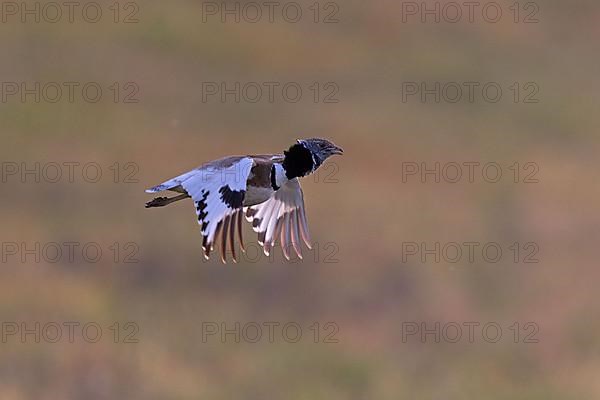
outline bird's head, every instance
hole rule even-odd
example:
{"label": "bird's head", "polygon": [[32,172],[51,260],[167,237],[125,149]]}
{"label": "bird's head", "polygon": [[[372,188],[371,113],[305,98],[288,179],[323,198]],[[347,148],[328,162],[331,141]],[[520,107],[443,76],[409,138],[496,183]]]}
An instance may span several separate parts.
{"label": "bird's head", "polygon": [[302,145],[312,153],[313,159],[315,162],[316,166],[320,165],[328,158],[333,155],[343,155],[343,150],[331,142],[325,139],[317,138],[311,138],[309,139],[301,139],[297,140],[298,144]]}

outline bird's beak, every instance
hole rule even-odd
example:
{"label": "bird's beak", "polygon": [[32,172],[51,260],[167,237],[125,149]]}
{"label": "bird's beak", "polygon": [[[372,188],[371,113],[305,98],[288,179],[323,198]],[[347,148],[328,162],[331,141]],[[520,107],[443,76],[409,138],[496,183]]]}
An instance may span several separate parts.
{"label": "bird's beak", "polygon": [[343,149],[337,146],[334,146],[334,148],[332,154],[337,155],[343,155]]}

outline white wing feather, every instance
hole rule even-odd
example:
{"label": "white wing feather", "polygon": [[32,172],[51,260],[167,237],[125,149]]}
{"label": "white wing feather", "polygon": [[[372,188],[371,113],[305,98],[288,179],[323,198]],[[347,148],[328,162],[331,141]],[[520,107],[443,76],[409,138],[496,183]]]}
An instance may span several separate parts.
{"label": "white wing feather", "polygon": [[272,248],[277,240],[279,240],[285,257],[289,259],[290,245],[301,259],[302,257],[301,249],[299,243],[300,236],[309,249],[311,248],[310,240],[304,207],[304,203],[302,190],[297,179],[289,180],[266,201],[260,204],[246,208],[246,218],[251,221],[254,231],[258,233],[258,241],[263,247],[265,254],[269,255]]}
{"label": "white wing feather", "polygon": [[[220,233],[222,232],[221,256],[225,263],[226,241],[229,237],[232,249],[234,261],[236,261],[235,249],[233,247],[235,227],[237,222],[242,250],[243,246],[239,221],[242,216],[237,214],[243,211],[242,204],[246,189],[248,176],[254,163],[251,157],[231,157],[210,163],[171,179],[145,191],[149,193],[153,193],[165,190],[175,190],[179,187],[183,188],[193,199],[203,238],[204,256],[208,258]],[[235,199],[235,204],[230,200]]]}

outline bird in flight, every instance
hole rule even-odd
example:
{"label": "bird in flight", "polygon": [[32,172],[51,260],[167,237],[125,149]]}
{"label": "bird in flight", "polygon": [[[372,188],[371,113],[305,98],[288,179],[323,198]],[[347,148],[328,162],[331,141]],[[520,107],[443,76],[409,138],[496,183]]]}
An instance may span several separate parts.
{"label": "bird in flight", "polygon": [[186,198],[191,197],[195,205],[198,223],[201,227],[203,253],[207,260],[214,249],[214,243],[221,239],[221,261],[226,262],[227,241],[231,248],[233,259],[237,263],[234,241],[236,228],[238,233],[241,250],[245,251],[242,235],[242,219],[244,213],[246,219],[252,223],[253,230],[258,233],[258,241],[267,257],[278,238],[285,258],[289,260],[291,247],[302,259],[300,237],[310,250],[311,246],[302,192],[298,179],[316,171],[326,159],[333,155],[343,155],[343,150],[328,140],[317,138],[298,140],[283,154],[232,156],[209,162],[199,167],[146,190],[147,194],[165,191],[173,191],[181,194],[171,197],[158,197],[146,203],[145,208],[161,207]]}

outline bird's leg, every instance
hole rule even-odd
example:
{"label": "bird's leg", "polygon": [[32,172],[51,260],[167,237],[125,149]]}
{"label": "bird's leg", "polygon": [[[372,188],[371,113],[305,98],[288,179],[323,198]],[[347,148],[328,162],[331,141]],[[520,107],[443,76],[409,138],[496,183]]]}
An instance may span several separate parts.
{"label": "bird's leg", "polygon": [[170,198],[164,197],[157,197],[150,201],[145,204],[145,208],[156,207],[160,207],[165,206],[173,202],[184,199],[190,197],[187,193],[184,193]]}

